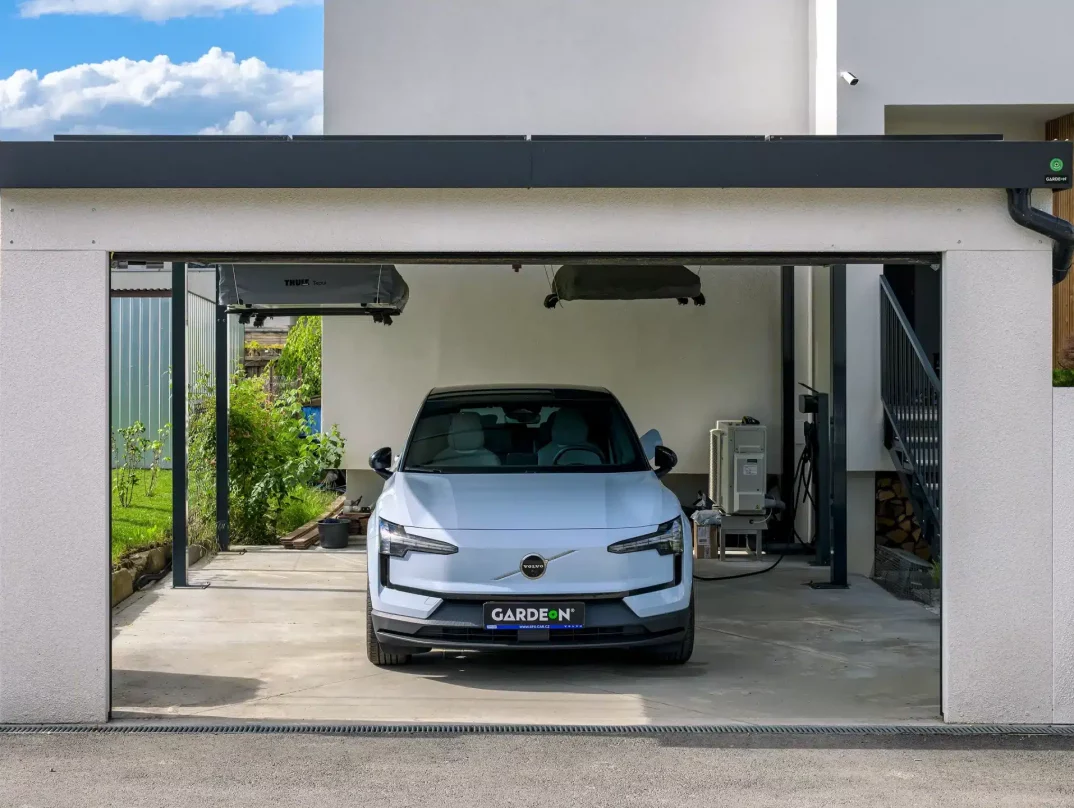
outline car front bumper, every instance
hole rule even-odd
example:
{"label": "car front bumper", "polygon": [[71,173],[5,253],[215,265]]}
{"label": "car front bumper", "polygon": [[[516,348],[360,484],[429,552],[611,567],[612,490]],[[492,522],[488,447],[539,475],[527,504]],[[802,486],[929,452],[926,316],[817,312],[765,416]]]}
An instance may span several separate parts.
{"label": "car front bumper", "polygon": [[425,649],[434,648],[480,650],[505,648],[523,650],[556,650],[586,648],[620,648],[668,644],[682,640],[689,622],[689,608],[640,618],[621,600],[596,599],[589,601],[582,599],[586,606],[585,628],[579,629],[556,629],[547,632],[547,638],[510,630],[486,630],[482,617],[482,602],[471,600],[464,601],[445,599],[426,619],[373,611],[372,620],[377,640],[385,645],[403,648]]}

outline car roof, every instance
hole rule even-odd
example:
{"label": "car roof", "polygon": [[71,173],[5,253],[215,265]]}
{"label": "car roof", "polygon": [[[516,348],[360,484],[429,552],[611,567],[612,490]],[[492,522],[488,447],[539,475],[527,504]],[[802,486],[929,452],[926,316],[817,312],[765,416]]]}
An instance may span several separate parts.
{"label": "car roof", "polygon": [[534,393],[547,394],[558,397],[576,397],[579,393],[600,396],[611,396],[610,391],[602,387],[574,385],[529,385],[507,384],[487,384],[483,385],[472,385],[450,386],[433,388],[428,395],[429,398],[434,398],[501,393],[516,394],[530,394]]}

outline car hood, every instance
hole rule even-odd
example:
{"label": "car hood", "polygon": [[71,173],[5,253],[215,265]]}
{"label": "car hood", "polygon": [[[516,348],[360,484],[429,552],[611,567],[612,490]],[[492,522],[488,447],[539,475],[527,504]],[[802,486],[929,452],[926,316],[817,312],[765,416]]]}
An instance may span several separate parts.
{"label": "car hood", "polygon": [[387,482],[377,505],[377,513],[385,519],[407,527],[475,530],[488,529],[518,529],[543,530],[625,528],[651,526],[675,517],[682,511],[676,498],[651,471],[610,473],[518,473],[506,474],[396,473]]}

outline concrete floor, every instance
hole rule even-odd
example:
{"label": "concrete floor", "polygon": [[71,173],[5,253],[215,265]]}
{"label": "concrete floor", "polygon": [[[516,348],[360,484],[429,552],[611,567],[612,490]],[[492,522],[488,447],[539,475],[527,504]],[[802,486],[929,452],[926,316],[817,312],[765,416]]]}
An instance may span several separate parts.
{"label": "concrete floor", "polygon": [[[867,579],[855,579],[847,591],[815,591],[804,585],[827,574],[790,557],[769,574],[734,581],[698,583],[697,642],[692,662],[679,668],[651,665],[628,653],[512,654],[432,653],[403,668],[378,669],[367,662],[364,649],[365,551],[290,551],[266,548],[219,556],[191,572],[191,582],[211,584],[205,589],[174,590],[164,583],[137,594],[114,611],[113,716],[118,717],[399,722],[484,722],[638,724],[778,723],[910,723],[939,721],[939,619],[917,604],[896,600]],[[699,563],[701,574],[728,574],[748,569],[750,562]]]}

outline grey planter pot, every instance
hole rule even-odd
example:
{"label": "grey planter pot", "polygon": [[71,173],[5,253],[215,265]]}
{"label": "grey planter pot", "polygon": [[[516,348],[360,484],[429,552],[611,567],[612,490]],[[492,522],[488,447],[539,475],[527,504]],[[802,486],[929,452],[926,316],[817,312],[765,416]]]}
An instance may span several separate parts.
{"label": "grey planter pot", "polygon": [[345,549],[348,545],[350,520],[331,518],[318,522],[321,547],[325,549]]}

